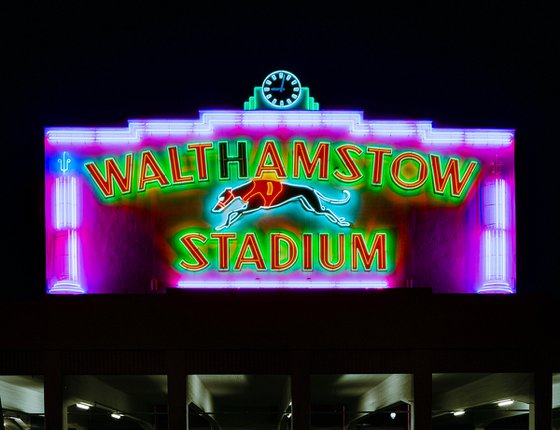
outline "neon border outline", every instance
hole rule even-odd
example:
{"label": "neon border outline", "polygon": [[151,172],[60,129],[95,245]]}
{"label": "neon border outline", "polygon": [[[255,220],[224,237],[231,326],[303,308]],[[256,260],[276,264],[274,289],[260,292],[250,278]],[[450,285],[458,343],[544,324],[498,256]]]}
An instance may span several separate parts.
{"label": "neon border outline", "polygon": [[[480,148],[502,148],[512,146],[514,141],[514,129],[479,129],[433,128],[432,121],[416,120],[364,120],[362,111],[259,111],[213,110],[200,112],[198,120],[180,119],[128,120],[128,127],[45,127],[45,143],[52,146],[61,145],[117,145],[134,146],[140,144],[144,138],[209,136],[223,127],[240,126],[255,126],[275,128],[280,124],[294,129],[312,126],[326,126],[347,131],[352,136],[363,137],[416,138],[423,146],[440,146],[451,147],[468,146]],[[501,293],[514,293],[513,287],[506,282],[493,282],[485,278],[486,282],[476,291],[480,293],[494,292]],[[68,287],[66,292],[72,294],[85,292],[82,286],[73,282],[61,282],[61,288]],[[71,247],[72,254],[68,257],[73,261],[78,259],[77,247]],[[484,257],[487,271],[489,246],[485,245]],[[78,207],[79,202],[68,202],[74,209]],[[380,288],[387,288],[385,281]],[[52,287],[48,292],[54,292]],[[204,284],[209,287],[208,281]]]}

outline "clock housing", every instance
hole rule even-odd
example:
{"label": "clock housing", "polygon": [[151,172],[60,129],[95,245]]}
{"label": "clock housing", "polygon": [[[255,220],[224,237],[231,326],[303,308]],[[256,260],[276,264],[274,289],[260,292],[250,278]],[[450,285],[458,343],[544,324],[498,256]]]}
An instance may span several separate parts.
{"label": "clock housing", "polygon": [[261,92],[264,102],[270,107],[277,109],[287,109],[294,108],[300,100],[302,93],[302,88],[299,79],[291,72],[284,70],[278,70],[269,74],[263,81],[261,88]]}

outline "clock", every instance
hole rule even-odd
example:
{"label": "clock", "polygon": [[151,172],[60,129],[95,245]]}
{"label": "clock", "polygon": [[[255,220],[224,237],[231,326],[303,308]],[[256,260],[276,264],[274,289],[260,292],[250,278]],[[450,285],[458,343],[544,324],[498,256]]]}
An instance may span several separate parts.
{"label": "clock", "polygon": [[293,106],[300,98],[302,90],[299,80],[294,74],[284,70],[279,70],[271,73],[264,79],[261,88],[263,98],[268,105],[276,109],[287,109]]}

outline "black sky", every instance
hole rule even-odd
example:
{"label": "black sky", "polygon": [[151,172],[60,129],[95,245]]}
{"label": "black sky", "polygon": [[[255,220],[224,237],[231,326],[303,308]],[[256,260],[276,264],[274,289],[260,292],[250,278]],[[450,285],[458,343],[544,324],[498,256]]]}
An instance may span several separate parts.
{"label": "black sky", "polygon": [[538,2],[504,1],[425,3],[398,2],[376,3],[367,11],[363,2],[307,3],[280,1],[240,5],[236,2],[114,2],[45,2],[19,4],[4,19],[4,110],[8,136],[4,135],[4,165],[9,166],[3,182],[6,237],[3,256],[10,281],[3,284],[6,294],[18,297],[40,296],[44,291],[43,167],[43,128],[52,126],[125,125],[128,119],[165,117],[196,118],[199,110],[214,108],[241,108],[253,89],[269,71],[284,68],[294,72],[323,108],[361,110],[368,119],[407,119],[432,120],[435,127],[510,128],[516,130],[518,292],[558,294],[558,215],[555,207],[558,192],[554,184],[560,169],[557,130],[559,34],[555,13]]}

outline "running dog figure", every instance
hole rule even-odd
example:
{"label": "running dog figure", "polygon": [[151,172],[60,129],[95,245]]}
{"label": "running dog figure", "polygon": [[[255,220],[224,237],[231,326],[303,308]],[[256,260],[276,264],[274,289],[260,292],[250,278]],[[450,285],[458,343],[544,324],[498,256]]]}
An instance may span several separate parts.
{"label": "running dog figure", "polygon": [[235,188],[227,188],[219,195],[217,203],[211,211],[215,213],[223,212],[235,199],[242,199],[243,205],[240,209],[232,210],[228,213],[225,223],[216,227],[215,230],[222,230],[229,227],[243,216],[261,209],[273,209],[294,201],[299,201],[305,210],[325,217],[334,224],[344,227],[351,224],[343,217],[339,217],[330,210],[322,205],[322,200],[332,204],[341,205],[347,203],[350,198],[350,193],[344,189],[345,198],[339,199],[328,198],[311,187],[296,185],[269,179],[254,179]]}

